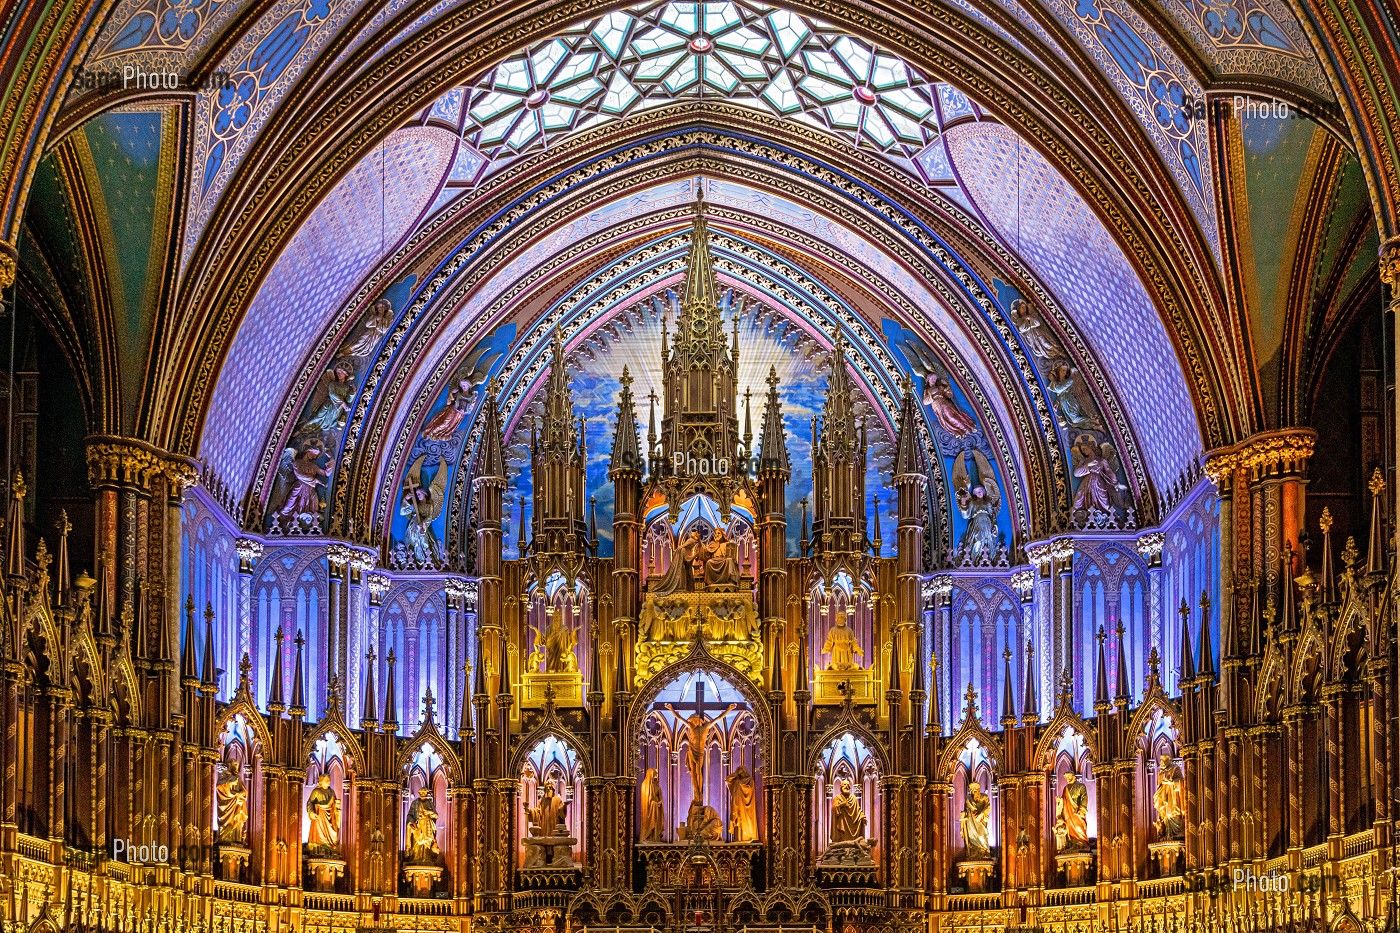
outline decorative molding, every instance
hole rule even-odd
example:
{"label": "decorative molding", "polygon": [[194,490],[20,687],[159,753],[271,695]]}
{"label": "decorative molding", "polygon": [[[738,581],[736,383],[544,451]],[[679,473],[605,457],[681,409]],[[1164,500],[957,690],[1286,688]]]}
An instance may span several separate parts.
{"label": "decorative molding", "polygon": [[1317,432],[1309,428],[1290,428],[1257,434],[1234,446],[1212,450],[1205,455],[1204,470],[1222,495],[1229,495],[1233,490],[1227,483],[1237,470],[1249,471],[1257,476],[1267,472],[1301,472],[1312,455],[1317,439]]}

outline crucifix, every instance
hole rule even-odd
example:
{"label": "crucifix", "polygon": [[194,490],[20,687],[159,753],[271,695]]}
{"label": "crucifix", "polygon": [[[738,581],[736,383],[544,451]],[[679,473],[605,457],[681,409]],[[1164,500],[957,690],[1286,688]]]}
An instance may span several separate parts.
{"label": "crucifix", "polygon": [[695,699],[693,703],[681,702],[681,710],[689,710],[688,716],[670,703],[666,703],[666,709],[679,719],[687,740],[686,766],[691,779],[694,800],[703,802],[703,791],[705,772],[707,741],[712,729],[729,713],[737,709],[737,704],[731,704],[724,710],[712,717],[707,717],[705,710],[705,681],[697,680],[695,686]]}

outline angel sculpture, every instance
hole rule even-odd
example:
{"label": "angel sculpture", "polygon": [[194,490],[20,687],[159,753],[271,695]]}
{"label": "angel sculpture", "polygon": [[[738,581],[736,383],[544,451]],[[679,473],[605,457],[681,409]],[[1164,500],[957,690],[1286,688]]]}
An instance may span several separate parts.
{"label": "angel sculpture", "polygon": [[1073,475],[1079,479],[1073,502],[1073,510],[1078,511],[1111,513],[1120,501],[1120,494],[1126,487],[1118,482],[1118,457],[1113,445],[1107,442],[1100,443],[1095,435],[1083,432],[1076,439],[1071,452]]}
{"label": "angel sculpture", "polygon": [[1012,323],[1016,327],[1029,351],[1038,359],[1045,360],[1061,356],[1062,352],[1046,333],[1043,325],[1023,298],[1017,298],[1011,302],[1009,310]]}
{"label": "angel sculpture", "polygon": [[298,446],[285,448],[280,459],[275,486],[270,501],[281,503],[274,513],[276,517],[299,522],[318,518],[322,508],[321,491],[323,482],[330,472],[318,462],[325,452],[324,445],[318,437],[302,439]]}
{"label": "angel sculpture", "polygon": [[925,377],[924,386],[923,403],[931,409],[944,430],[956,437],[964,437],[976,431],[978,426],[975,418],[959,406],[948,379],[941,375],[933,375],[932,378]]}
{"label": "angel sculpture", "polygon": [[440,566],[443,562],[442,547],[432,526],[445,507],[448,469],[442,459],[427,488],[422,484],[421,473],[427,453],[415,460],[407,473],[400,511],[408,520],[404,541],[415,562],[421,567]]}
{"label": "angel sculpture", "polygon": [[1101,426],[1097,418],[1084,409],[1077,392],[1078,375],[1075,367],[1062,363],[1051,368],[1046,375],[1046,384],[1054,398],[1054,405],[1063,423],[1070,428],[1087,428],[1101,431]]}
{"label": "angel sculpture", "polygon": [[354,378],[354,369],[350,362],[344,359],[335,361],[323,377],[318,393],[319,402],[303,427],[319,430],[326,435],[333,435],[344,427],[351,405],[355,389]]}
{"label": "angel sculpture", "polygon": [[371,309],[361,322],[362,330],[358,336],[342,345],[338,355],[361,361],[371,356],[377,347],[382,336],[388,331],[393,318],[393,310],[389,301],[381,297],[375,301]]}
{"label": "angel sculpture", "polygon": [[[954,459],[952,480],[957,504],[960,513],[967,523],[958,547],[964,561],[971,565],[988,565],[996,559],[999,533],[996,520],[1000,505],[1000,494],[991,465],[982,452],[974,449],[960,454]],[[968,472],[967,459],[970,453],[978,475],[975,485]]]}
{"label": "angel sculpture", "polygon": [[499,353],[492,353],[488,342],[483,341],[468,356],[457,369],[444,406],[425,423],[422,434],[428,440],[443,441],[450,440],[458,429],[472,406],[477,392],[487,381],[492,364],[499,357]]}

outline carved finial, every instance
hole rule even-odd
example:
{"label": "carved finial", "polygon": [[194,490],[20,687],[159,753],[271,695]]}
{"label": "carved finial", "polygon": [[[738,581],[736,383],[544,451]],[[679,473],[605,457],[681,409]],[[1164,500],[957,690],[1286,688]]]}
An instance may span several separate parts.
{"label": "carved finial", "polygon": [[[27,488],[22,473],[16,470],[13,486],[13,495],[15,499],[20,500],[25,498],[27,494]],[[1377,470],[1377,476],[1379,476],[1379,470]],[[1385,487],[1382,481],[1382,489]],[[1373,479],[1373,486],[1375,481]]]}
{"label": "carved finial", "polygon": [[1107,637],[1105,627],[1101,624],[1099,627],[1097,632],[1094,637],[1101,647]]}
{"label": "carved finial", "polygon": [[969,682],[965,695],[965,711],[964,709],[965,720],[975,720],[977,717],[977,693],[973,684]]}
{"label": "carved finial", "polygon": [[1323,510],[1319,519],[1319,527],[1324,534],[1329,533],[1334,524],[1334,520],[1329,508],[1324,506]]}
{"label": "carved finial", "polygon": [[423,721],[430,723],[434,722],[435,708],[435,699],[432,692],[431,687],[427,687],[423,699]]}
{"label": "carved finial", "polygon": [[250,676],[252,665],[251,659],[249,653],[245,651],[240,659],[238,668],[239,672],[239,692],[251,691],[251,687]]}
{"label": "carved finial", "polygon": [[633,379],[626,364],[624,364],[622,374],[619,380],[620,383],[623,388],[629,388],[633,383]]}
{"label": "carved finial", "polygon": [[1368,488],[1373,496],[1379,496],[1386,490],[1386,484],[1381,469],[1376,467],[1368,484]]}
{"label": "carved finial", "polygon": [[1342,561],[1350,573],[1359,556],[1359,553],[1354,536],[1349,536],[1347,539],[1341,555]]}
{"label": "carved finial", "polygon": [[1152,646],[1148,658],[1148,662],[1150,677],[1155,680],[1160,679],[1160,655],[1156,646]]}

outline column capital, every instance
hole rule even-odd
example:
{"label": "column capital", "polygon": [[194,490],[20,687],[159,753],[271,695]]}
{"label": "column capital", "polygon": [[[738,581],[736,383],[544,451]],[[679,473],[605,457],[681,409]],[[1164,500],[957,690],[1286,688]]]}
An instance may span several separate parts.
{"label": "column capital", "polygon": [[264,552],[264,545],[255,539],[247,538],[238,538],[235,542],[235,551],[240,563],[240,572],[250,573],[254,565]]}
{"label": "column capital", "polygon": [[941,574],[930,578],[924,583],[923,594],[926,599],[932,599],[937,606],[944,605],[951,595],[953,587],[953,579],[951,575]]}
{"label": "column capital", "polygon": [[6,289],[13,285],[16,279],[17,265],[14,247],[7,242],[0,241],[0,289]]}
{"label": "column capital", "polygon": [[1257,477],[1270,473],[1302,471],[1313,452],[1317,437],[1315,430],[1300,427],[1264,432],[1252,436],[1237,444],[1208,451],[1204,459],[1204,469],[1220,493],[1229,494],[1228,480],[1237,470],[1248,470]]}
{"label": "column capital", "polygon": [[1030,568],[1021,568],[1012,573],[1009,581],[1012,587],[1018,594],[1022,602],[1028,602],[1032,600],[1036,578],[1036,572]]}
{"label": "column capital", "polygon": [[[1382,282],[1392,289],[1396,289],[1400,282],[1400,237],[1392,237],[1381,244],[1379,251],[1379,276]],[[0,280],[4,274],[0,272]]]}
{"label": "column capital", "polygon": [[1026,545],[1025,550],[1027,557],[1038,572],[1043,574],[1048,573],[1051,565],[1052,555],[1050,542],[1038,542]]}
{"label": "column capital", "polygon": [[199,480],[198,464],[187,458],[176,456],[137,439],[109,436],[93,436],[88,439],[86,452],[89,480],[93,485],[130,484],[149,488],[156,479],[163,477],[169,482],[172,496],[176,498]]}
{"label": "column capital", "polygon": [[1053,539],[1050,543],[1050,549],[1051,555],[1056,563],[1061,565],[1072,562],[1075,550],[1075,540],[1070,537],[1061,537]]}
{"label": "column capital", "polygon": [[366,585],[372,601],[377,603],[388,590],[391,584],[390,578],[384,574],[370,572],[365,576]]}
{"label": "column capital", "polygon": [[1163,549],[1165,541],[1165,533],[1160,531],[1152,531],[1140,535],[1136,540],[1135,545],[1138,552],[1146,561],[1149,568],[1156,568],[1161,566]]}

